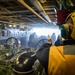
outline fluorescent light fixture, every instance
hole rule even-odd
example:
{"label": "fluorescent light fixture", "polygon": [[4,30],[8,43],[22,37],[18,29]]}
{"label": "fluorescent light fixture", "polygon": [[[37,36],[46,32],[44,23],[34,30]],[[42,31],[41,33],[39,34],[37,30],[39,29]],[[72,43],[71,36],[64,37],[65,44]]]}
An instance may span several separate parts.
{"label": "fluorescent light fixture", "polygon": [[55,9],[54,7],[54,12],[57,13],[56,7]]}
{"label": "fluorescent light fixture", "polygon": [[9,27],[12,27],[12,25],[9,25]]}
{"label": "fluorescent light fixture", "polygon": [[13,25],[14,28],[16,28],[16,25]]}

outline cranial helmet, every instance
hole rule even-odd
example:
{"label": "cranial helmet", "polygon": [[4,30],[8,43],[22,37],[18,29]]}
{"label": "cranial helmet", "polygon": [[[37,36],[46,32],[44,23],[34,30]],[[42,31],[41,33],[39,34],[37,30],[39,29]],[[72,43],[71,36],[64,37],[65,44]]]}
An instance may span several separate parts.
{"label": "cranial helmet", "polygon": [[17,58],[15,62],[14,67],[13,69],[14,73],[26,75],[32,73],[34,71],[33,66],[36,59],[36,56],[34,52],[28,51],[24,51],[26,52],[21,53]]}
{"label": "cranial helmet", "polygon": [[66,39],[70,38],[75,39],[75,12],[71,12],[73,13],[69,14],[65,21],[66,21],[66,24],[63,24],[61,27],[61,36],[64,38],[68,38]]}

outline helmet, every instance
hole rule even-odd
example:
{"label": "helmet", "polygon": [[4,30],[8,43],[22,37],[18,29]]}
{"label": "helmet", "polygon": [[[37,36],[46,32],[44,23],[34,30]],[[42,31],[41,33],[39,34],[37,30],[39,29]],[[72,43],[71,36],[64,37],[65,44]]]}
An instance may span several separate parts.
{"label": "helmet", "polygon": [[65,22],[66,17],[73,11],[70,11],[65,9],[61,9],[63,10],[59,10],[57,13],[57,20],[59,24],[64,24]]}
{"label": "helmet", "polygon": [[36,59],[36,57],[35,53],[34,53],[30,51],[26,51],[22,53],[17,57],[17,58],[14,65],[13,71],[18,74],[24,74],[25,75],[33,72],[34,71],[33,66]]}
{"label": "helmet", "polygon": [[61,27],[61,36],[64,38],[68,38],[69,39],[70,38],[75,39],[75,12],[71,12],[73,13],[69,14],[65,21],[66,21],[66,24],[63,24]]}

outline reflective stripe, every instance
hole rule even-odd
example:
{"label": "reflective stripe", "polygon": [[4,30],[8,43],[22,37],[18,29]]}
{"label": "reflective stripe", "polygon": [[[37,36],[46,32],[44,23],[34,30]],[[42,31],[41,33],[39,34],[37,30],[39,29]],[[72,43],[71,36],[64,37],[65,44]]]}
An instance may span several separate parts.
{"label": "reflective stripe", "polygon": [[26,72],[21,72],[14,69],[13,70],[13,71],[19,74],[26,74],[30,73],[34,71],[34,69],[31,70]]}
{"label": "reflective stripe", "polygon": [[63,50],[65,50],[63,52],[64,54],[75,55],[75,45],[69,45],[71,46],[68,45],[66,46],[65,46]]}

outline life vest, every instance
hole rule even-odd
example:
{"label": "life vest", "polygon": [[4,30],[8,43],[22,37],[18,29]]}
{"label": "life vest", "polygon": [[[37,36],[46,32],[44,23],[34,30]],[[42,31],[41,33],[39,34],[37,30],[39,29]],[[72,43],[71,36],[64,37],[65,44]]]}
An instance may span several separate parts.
{"label": "life vest", "polygon": [[55,46],[50,47],[49,55],[48,66],[48,75],[75,75],[75,45],[68,45],[64,46],[57,46],[59,47]]}

